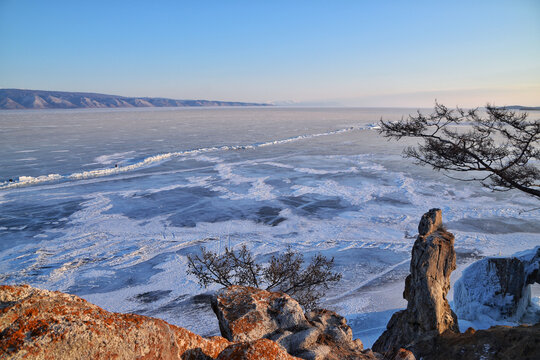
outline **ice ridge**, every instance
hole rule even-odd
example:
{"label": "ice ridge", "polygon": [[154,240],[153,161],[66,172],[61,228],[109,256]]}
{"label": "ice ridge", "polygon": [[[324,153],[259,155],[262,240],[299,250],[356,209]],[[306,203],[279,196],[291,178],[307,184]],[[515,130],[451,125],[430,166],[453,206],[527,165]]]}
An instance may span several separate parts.
{"label": "ice ridge", "polygon": [[17,181],[8,181],[0,182],[0,190],[35,185],[47,182],[66,180],[76,180],[107,176],[132,171],[161,163],[170,159],[213,152],[217,152],[233,150],[250,150],[263,147],[279,145],[326,136],[330,136],[358,130],[365,130],[378,129],[372,124],[364,126],[353,126],[328,132],[300,135],[288,138],[244,145],[228,145],[212,147],[208,147],[182,151],[159,154],[144,158],[143,160],[133,164],[108,168],[77,172],[65,175],[55,174],[44,175],[35,177],[29,176],[20,176]]}

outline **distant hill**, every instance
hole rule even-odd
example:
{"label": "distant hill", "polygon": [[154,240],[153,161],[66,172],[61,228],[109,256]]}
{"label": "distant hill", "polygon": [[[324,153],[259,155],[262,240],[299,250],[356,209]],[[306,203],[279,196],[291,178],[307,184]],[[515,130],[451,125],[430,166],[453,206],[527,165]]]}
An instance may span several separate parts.
{"label": "distant hill", "polygon": [[51,91],[37,90],[7,89],[0,89],[0,109],[59,109],[82,108],[115,108],[138,107],[190,107],[213,106],[271,106],[268,104],[256,103],[234,102],[203,100],[177,100],[165,98],[135,97],[126,97],[122,96],[93,93]]}
{"label": "distant hill", "polygon": [[535,107],[516,105],[512,105],[510,106],[506,106],[498,107],[502,109],[514,110],[533,111],[535,111],[540,110],[540,106],[535,106]]}

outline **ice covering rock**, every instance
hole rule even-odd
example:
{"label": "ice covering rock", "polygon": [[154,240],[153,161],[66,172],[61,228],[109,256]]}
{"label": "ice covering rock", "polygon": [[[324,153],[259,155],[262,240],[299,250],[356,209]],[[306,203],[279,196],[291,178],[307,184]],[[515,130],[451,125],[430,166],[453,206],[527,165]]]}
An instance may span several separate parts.
{"label": "ice covering rock", "polygon": [[108,312],[76,296],[33,288],[28,286],[0,286],[0,358],[63,359],[193,359],[213,359],[230,344],[226,339],[219,337],[206,339],[185,329],[171,325],[162,320],[131,314],[119,314]]}
{"label": "ice covering rock", "polygon": [[456,267],[456,254],[454,248],[454,236],[442,228],[442,217],[439,209],[431,209],[428,213],[424,214],[419,226],[420,234],[413,245],[410,272],[406,279],[403,296],[408,302],[407,308],[394,314],[387,325],[387,329],[372,346],[374,350],[383,353],[391,353],[396,351],[400,348],[408,348],[416,341],[435,337],[445,332],[459,332],[456,315],[451,310],[446,297],[450,287],[450,274]]}
{"label": "ice covering rock", "polygon": [[540,247],[535,248],[506,258],[494,257],[485,258],[472,264],[464,270],[462,276],[454,285],[454,307],[459,318],[487,326],[497,324],[518,322],[522,318],[531,302],[531,284],[540,282]]}
{"label": "ice covering rock", "polygon": [[222,335],[232,341],[253,341],[263,338],[272,340],[284,347],[289,354],[305,359],[321,360],[373,359],[381,358],[372,352],[363,352],[363,347],[361,341],[352,339],[352,330],[347,324],[345,319],[334,312],[321,309],[304,314],[299,304],[289,296],[283,293],[267,291],[250,287],[238,286],[231,286],[218,292],[212,303],[212,307],[218,318]]}

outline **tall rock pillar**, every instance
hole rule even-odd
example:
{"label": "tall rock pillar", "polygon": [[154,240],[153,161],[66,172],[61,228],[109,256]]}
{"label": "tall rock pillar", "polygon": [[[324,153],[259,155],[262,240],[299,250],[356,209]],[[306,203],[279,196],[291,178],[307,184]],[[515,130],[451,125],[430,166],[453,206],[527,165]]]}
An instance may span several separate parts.
{"label": "tall rock pillar", "polygon": [[454,248],[454,235],[442,228],[442,217],[440,209],[432,209],[423,215],[418,228],[419,234],[413,246],[410,267],[410,273],[406,279],[403,296],[408,302],[407,309],[394,314],[387,325],[387,329],[373,345],[373,350],[383,353],[393,352],[400,348],[411,348],[414,342],[426,340],[448,331],[459,333],[457,318],[449,306],[446,296],[450,288],[450,274],[456,267],[456,254]]}

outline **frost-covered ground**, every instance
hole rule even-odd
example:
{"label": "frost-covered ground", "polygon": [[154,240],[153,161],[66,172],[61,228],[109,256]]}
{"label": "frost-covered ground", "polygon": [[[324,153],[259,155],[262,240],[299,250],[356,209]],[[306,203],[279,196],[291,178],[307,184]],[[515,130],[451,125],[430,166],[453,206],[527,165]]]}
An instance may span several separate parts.
{"label": "frost-covered ground", "polygon": [[290,246],[308,256],[318,253],[335,257],[338,271],[344,272],[343,282],[328,291],[322,305],[348,317],[355,334],[369,347],[383,330],[392,312],[405,306],[402,293],[419,217],[431,207],[441,207],[447,228],[456,234],[458,269],[452,276],[454,282],[467,264],[486,255],[508,255],[540,245],[540,211],[526,211],[538,206],[538,201],[517,192],[493,194],[472,183],[457,182],[400,158],[402,143],[385,142],[372,127],[380,117],[396,120],[411,109],[358,109],[216,108],[202,109],[85,110],[1,112],[0,117],[0,275],[1,283],[27,283],[43,288],[74,293],[110,311],[135,312],[162,318],[206,336],[219,333],[217,322],[208,305],[206,293],[216,288],[200,289],[195,278],[186,275],[186,256],[204,246],[216,251],[246,243],[262,261]]}

